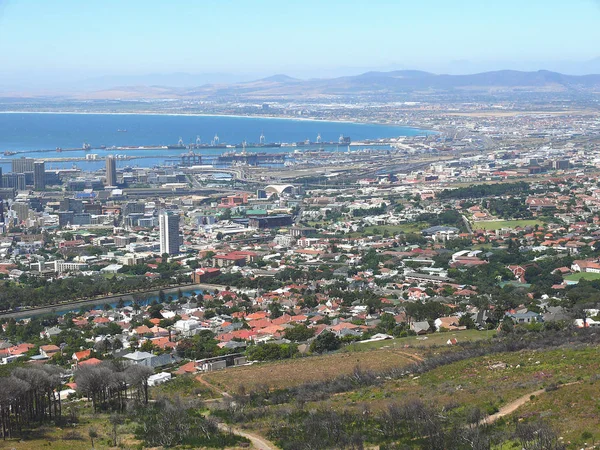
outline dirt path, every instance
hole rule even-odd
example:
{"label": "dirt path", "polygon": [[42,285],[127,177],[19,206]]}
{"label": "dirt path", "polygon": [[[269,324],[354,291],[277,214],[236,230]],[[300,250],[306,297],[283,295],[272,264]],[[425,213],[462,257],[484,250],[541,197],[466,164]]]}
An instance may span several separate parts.
{"label": "dirt path", "polygon": [[419,363],[424,361],[424,358],[423,358],[417,354],[410,353],[397,350],[391,350],[395,353],[405,357],[410,360]]}
{"label": "dirt path", "polygon": [[230,432],[239,436],[245,437],[251,441],[253,448],[260,450],[280,450],[274,444],[262,437],[255,434],[240,430],[240,429],[222,423],[218,423],[218,428],[222,431],[226,432]]}
{"label": "dirt path", "polygon": [[[501,418],[511,414],[522,406],[530,401],[532,396],[538,396],[548,391],[544,389],[540,389],[533,392],[531,392],[520,397],[504,406],[496,413],[487,417],[480,422],[480,424],[492,424]],[[580,381],[565,384],[558,387],[559,388],[581,383]]]}
{"label": "dirt path", "polygon": [[220,394],[221,396],[226,397],[231,397],[231,395],[205,380],[202,375],[197,375],[195,379],[210,389]]}
{"label": "dirt path", "polygon": [[[253,447],[257,450],[278,450],[278,447],[266,439],[256,434],[251,433],[229,425],[224,423],[217,423],[217,425],[220,430],[226,432],[230,432],[236,435],[244,437],[250,440]],[[220,402],[226,397],[231,397],[231,395],[205,380],[201,374],[196,376],[196,380],[213,391],[218,392],[223,398],[210,400],[207,402]]]}

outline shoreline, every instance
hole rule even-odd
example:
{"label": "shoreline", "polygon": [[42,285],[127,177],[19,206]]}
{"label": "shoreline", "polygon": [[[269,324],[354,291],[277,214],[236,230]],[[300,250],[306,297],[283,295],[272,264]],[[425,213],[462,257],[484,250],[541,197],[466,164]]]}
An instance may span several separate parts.
{"label": "shoreline", "polygon": [[408,126],[385,122],[380,122],[353,120],[341,120],[323,119],[282,116],[254,115],[228,114],[190,113],[155,112],[151,111],[121,112],[104,112],[82,111],[0,111],[0,114],[38,114],[61,115],[129,115],[134,116],[138,115],[149,116],[203,117],[251,119],[278,120],[283,120],[303,122],[337,123],[344,124],[367,125],[376,125],[386,127],[394,127],[428,133],[439,133],[437,131],[419,127]]}

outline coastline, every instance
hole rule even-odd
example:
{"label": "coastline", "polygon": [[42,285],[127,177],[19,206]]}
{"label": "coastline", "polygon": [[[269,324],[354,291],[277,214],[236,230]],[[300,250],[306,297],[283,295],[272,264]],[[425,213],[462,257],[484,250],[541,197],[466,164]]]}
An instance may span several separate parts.
{"label": "coastline", "polygon": [[299,121],[339,124],[374,125],[402,128],[430,134],[438,133],[438,131],[420,127],[408,126],[394,123],[373,121],[320,119],[303,117],[258,115],[222,114],[196,113],[180,113],[147,111],[123,112],[104,112],[82,111],[71,111],[65,110],[63,111],[0,111],[0,114],[37,114],[60,115],[112,115],[116,116],[120,115],[137,116],[135,115],[151,116],[202,117],[252,119]]}

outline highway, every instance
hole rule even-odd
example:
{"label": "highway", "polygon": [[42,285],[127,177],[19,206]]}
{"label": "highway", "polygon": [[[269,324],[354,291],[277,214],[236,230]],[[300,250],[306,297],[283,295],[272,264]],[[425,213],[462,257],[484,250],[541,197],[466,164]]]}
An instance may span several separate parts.
{"label": "highway", "polygon": [[[0,317],[20,319],[29,318],[42,315],[60,313],[71,311],[78,311],[83,307],[87,307],[102,306],[107,303],[114,303],[122,299],[126,301],[130,301],[135,297],[143,296],[147,298],[158,294],[160,289],[154,289],[146,291],[138,291],[102,297],[97,297],[71,301],[54,305],[24,309],[19,311],[5,312],[0,312]],[[180,288],[183,292],[195,290],[205,290],[209,291],[220,290],[224,290],[226,286],[211,284],[201,283],[199,284],[188,284],[166,287],[162,289],[166,295],[176,294]]]}

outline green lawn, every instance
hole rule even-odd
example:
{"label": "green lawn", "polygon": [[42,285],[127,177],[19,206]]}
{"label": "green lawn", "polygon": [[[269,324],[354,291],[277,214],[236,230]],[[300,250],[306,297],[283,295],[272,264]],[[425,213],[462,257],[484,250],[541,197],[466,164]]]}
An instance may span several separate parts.
{"label": "green lawn", "polygon": [[366,236],[379,235],[383,235],[386,230],[390,236],[402,233],[420,233],[423,229],[427,228],[428,225],[424,223],[405,223],[407,224],[393,225],[370,226],[364,228],[364,231],[351,233],[349,236],[354,237]]}
{"label": "green lawn", "polygon": [[543,225],[540,221],[533,219],[528,220],[514,220],[492,221],[486,221],[472,222],[472,228],[475,230],[479,229],[490,230],[497,230],[503,228],[509,228],[524,227],[528,226]]}
{"label": "green lawn", "polygon": [[585,273],[581,272],[579,273],[575,273],[564,277],[565,280],[570,281],[579,281],[580,279],[589,280],[599,280],[600,278],[600,273]]}

